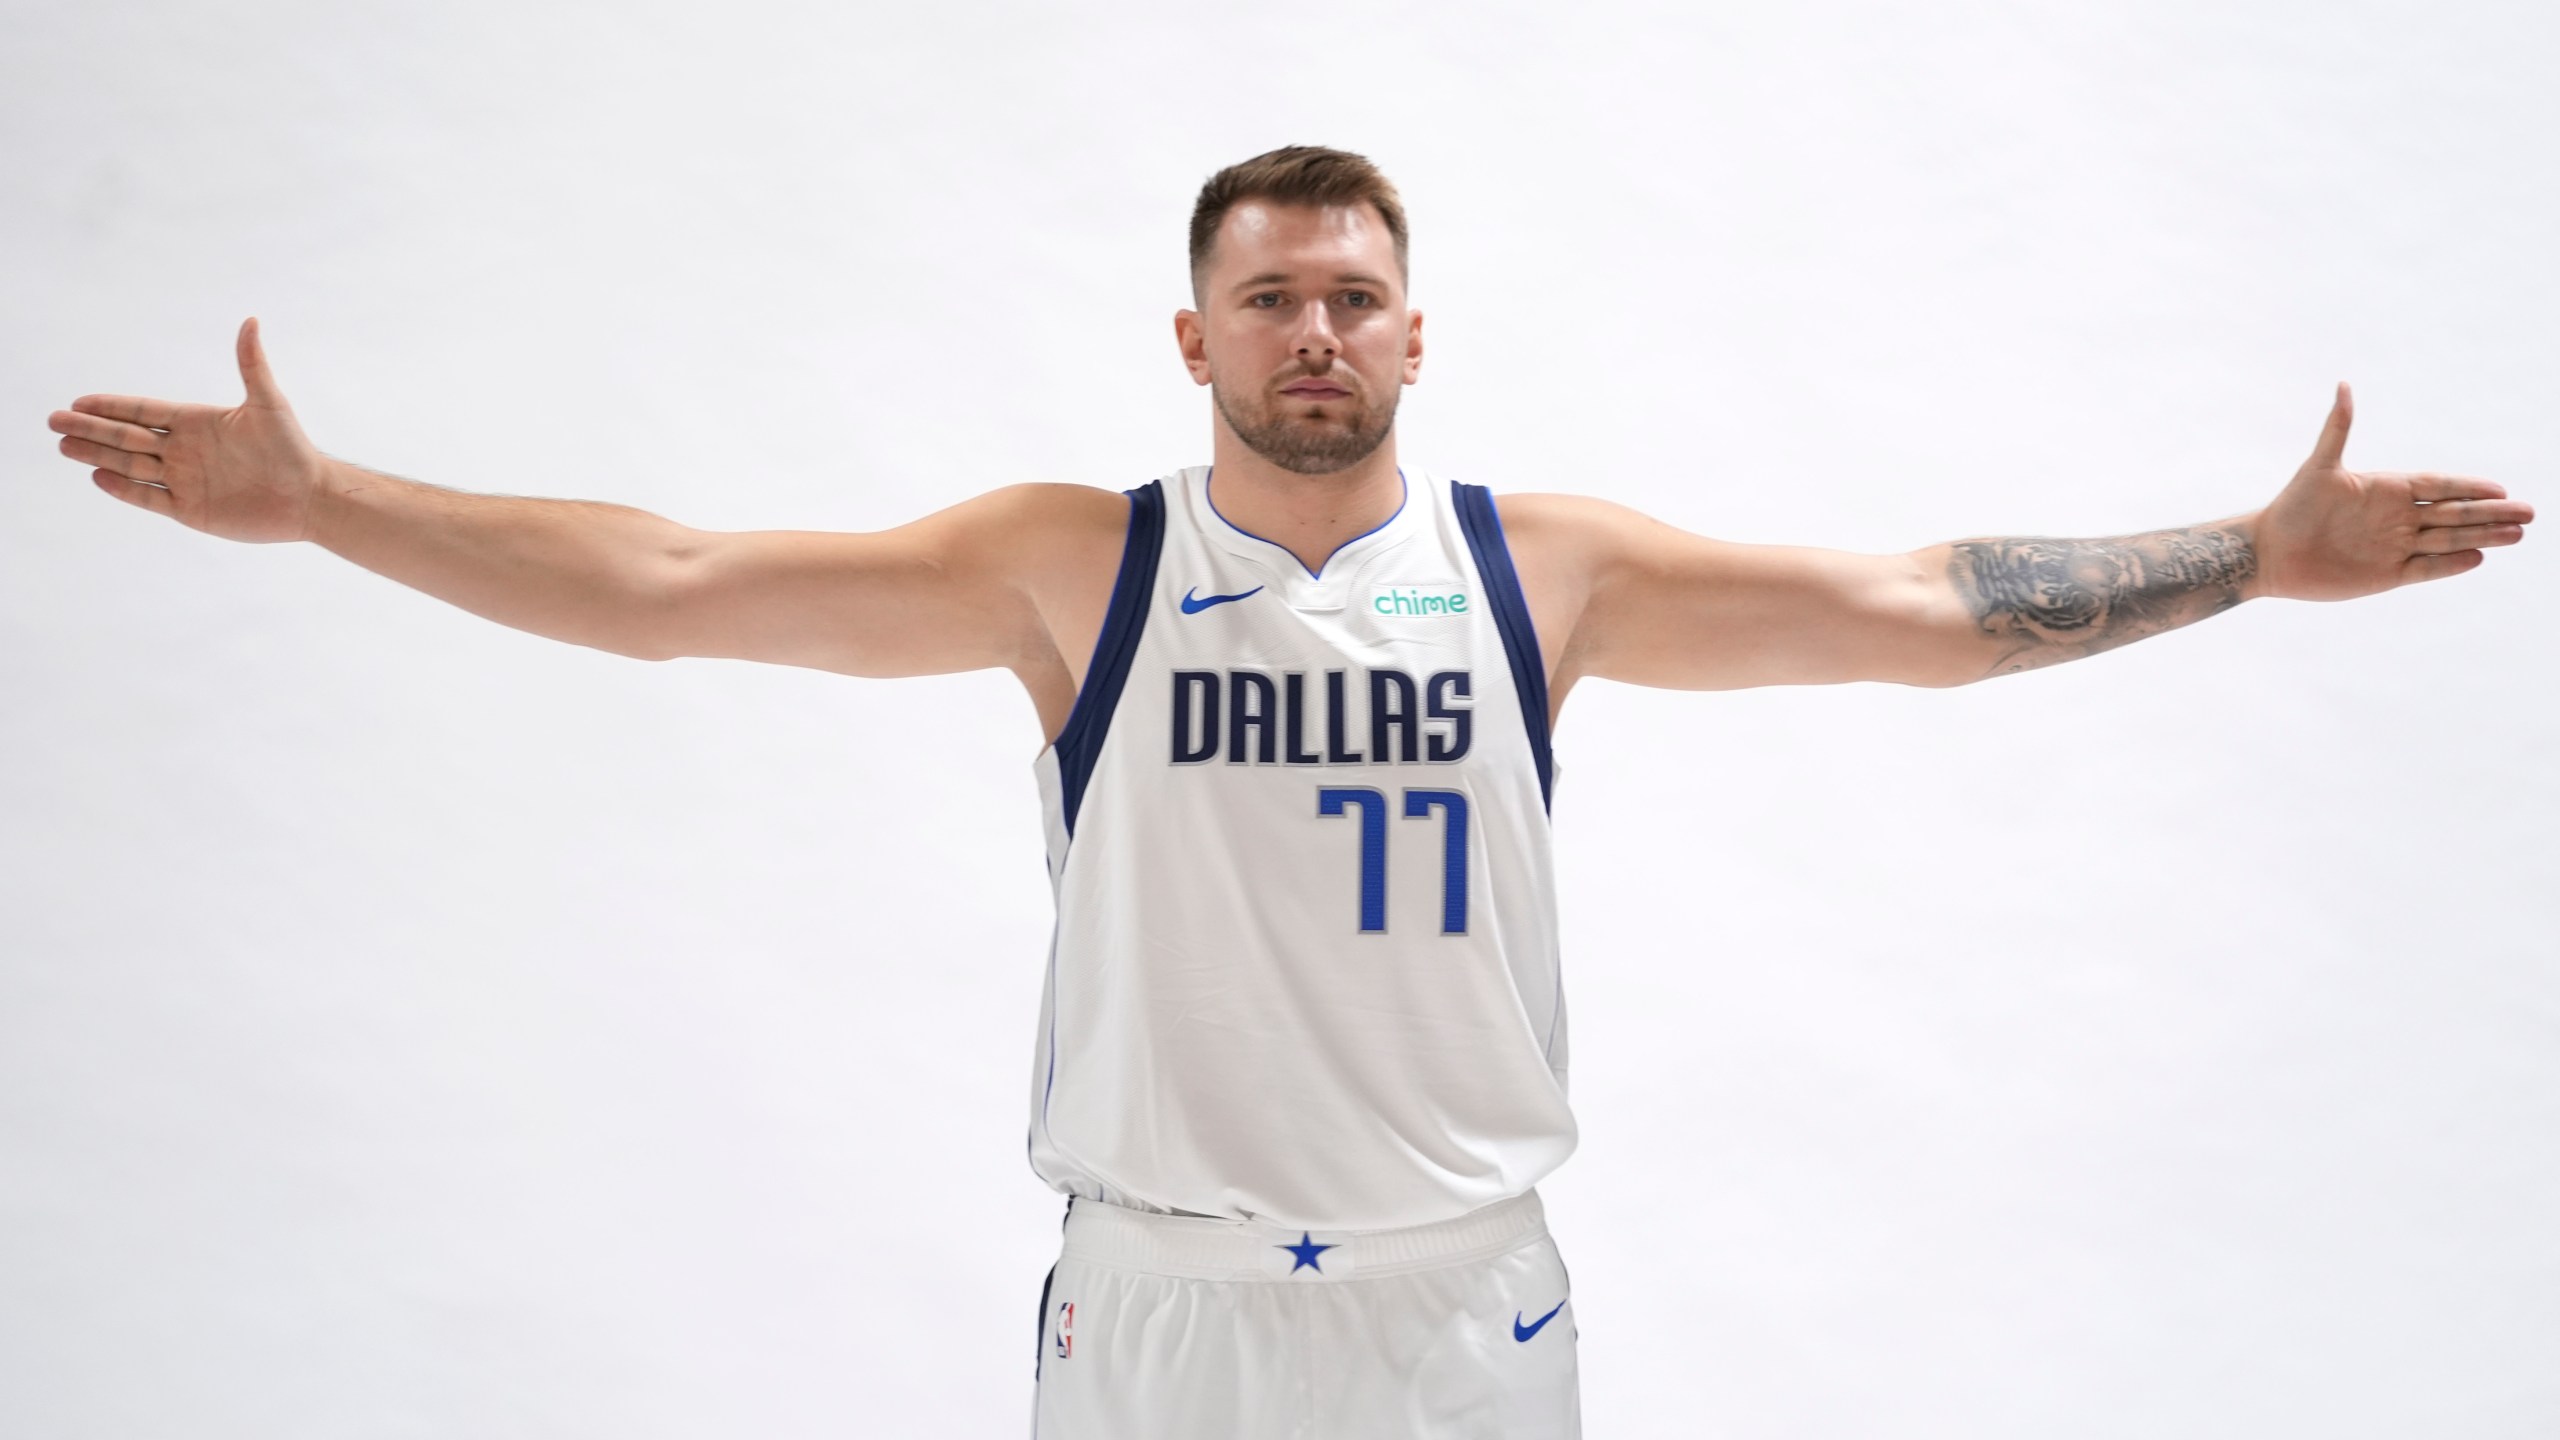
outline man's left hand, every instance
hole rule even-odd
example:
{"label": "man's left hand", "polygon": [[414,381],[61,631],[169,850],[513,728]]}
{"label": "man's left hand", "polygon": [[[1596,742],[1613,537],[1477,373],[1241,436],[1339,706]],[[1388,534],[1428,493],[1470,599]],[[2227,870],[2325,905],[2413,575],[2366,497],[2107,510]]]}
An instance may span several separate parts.
{"label": "man's left hand", "polygon": [[2461,573],[2482,563],[2485,548],[2518,543],[2534,513],[2529,503],[2508,499],[2504,487],[2489,480],[2431,473],[2353,472],[2341,460],[2353,413],[2351,390],[2344,381],[2313,453],[2282,492],[2256,518],[2257,578],[2251,594],[2311,600],[2341,600]]}

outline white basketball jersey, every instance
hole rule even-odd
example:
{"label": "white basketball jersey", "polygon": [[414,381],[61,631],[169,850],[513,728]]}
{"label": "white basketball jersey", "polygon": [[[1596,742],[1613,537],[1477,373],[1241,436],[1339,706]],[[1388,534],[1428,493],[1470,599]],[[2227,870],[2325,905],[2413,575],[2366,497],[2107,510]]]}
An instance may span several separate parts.
{"label": "white basketball jersey", "polygon": [[1385,524],[1342,545],[1312,574],[1289,550],[1230,525],[1212,505],[1209,467],[1194,467],[1132,490],[1128,540],[1100,639],[1065,730],[1037,760],[1058,913],[1032,1074],[1030,1152],[1034,1172],[1063,1192],[1106,1204],[1315,1228],[1366,1229],[1442,1221],[1525,1191],[1573,1149],[1547,806],[1552,780],[1544,668],[1489,492],[1404,469],[1405,501]]}

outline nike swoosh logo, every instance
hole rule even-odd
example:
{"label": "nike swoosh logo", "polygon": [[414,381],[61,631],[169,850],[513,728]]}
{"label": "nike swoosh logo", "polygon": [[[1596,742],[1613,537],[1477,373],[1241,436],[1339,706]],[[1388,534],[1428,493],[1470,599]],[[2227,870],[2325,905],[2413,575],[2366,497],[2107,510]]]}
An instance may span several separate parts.
{"label": "nike swoosh logo", "polygon": [[1560,1301],[1558,1305],[1533,1323],[1522,1324],[1519,1312],[1515,1312],[1515,1322],[1513,1330],[1515,1341],[1524,1343],[1529,1340],[1561,1310],[1565,1302]]}
{"label": "nike swoosh logo", "polygon": [[1183,614],[1195,614],[1218,604],[1241,600],[1259,592],[1264,586],[1258,586],[1251,590],[1233,594],[1196,597],[1192,590],[1180,599],[1180,608]]}

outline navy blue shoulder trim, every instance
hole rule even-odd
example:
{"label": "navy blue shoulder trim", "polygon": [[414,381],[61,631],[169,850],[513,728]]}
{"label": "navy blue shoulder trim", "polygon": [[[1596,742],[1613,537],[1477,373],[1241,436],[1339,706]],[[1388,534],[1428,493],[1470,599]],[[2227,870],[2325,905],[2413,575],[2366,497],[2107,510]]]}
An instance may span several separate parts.
{"label": "navy blue shoulder trim", "polygon": [[1165,496],[1160,479],[1127,491],[1130,511],[1123,553],[1103,625],[1069,719],[1056,740],[1066,829],[1072,835],[1084,792],[1102,747],[1149,613],[1165,528]]}
{"label": "navy blue shoulder trim", "polygon": [[1458,517],[1478,572],[1486,586],[1498,632],[1502,638],[1535,761],[1543,804],[1551,806],[1552,774],[1548,694],[1542,654],[1509,552],[1490,489],[1452,480],[1451,486]]}

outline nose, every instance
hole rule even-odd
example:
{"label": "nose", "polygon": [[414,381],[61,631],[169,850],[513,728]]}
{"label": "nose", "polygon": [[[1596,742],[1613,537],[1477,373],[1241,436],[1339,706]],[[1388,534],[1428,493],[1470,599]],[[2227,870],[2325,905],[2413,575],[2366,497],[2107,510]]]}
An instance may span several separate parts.
{"label": "nose", "polygon": [[1297,336],[1295,354],[1303,361],[1334,358],[1338,350],[1338,338],[1331,328],[1326,305],[1302,306],[1304,318]]}

